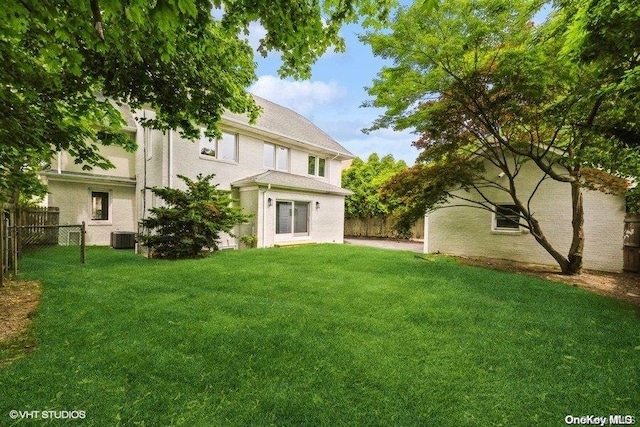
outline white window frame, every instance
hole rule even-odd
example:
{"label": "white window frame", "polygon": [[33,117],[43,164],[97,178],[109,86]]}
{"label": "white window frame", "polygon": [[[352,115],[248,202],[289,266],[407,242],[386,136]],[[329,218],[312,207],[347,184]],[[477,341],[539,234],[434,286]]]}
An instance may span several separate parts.
{"label": "white window frame", "polygon": [[[277,200],[275,204],[276,209],[274,229],[274,234],[277,239],[290,239],[294,238],[303,239],[308,239],[310,235],[311,223],[311,216],[312,202],[304,200]],[[278,222],[279,204],[290,204],[292,212],[290,225],[291,231],[284,233],[278,233]],[[306,226],[306,232],[295,232],[295,226],[296,220],[295,216],[296,208],[296,204],[301,205],[307,205]]]}
{"label": "white window frame", "polygon": [[[111,190],[97,189],[89,189],[89,219],[88,223],[92,225],[112,225],[113,221],[113,194]],[[102,193],[107,195],[107,219],[93,219],[94,207],[94,193]]]}
{"label": "white window frame", "polygon": [[[265,150],[266,145],[267,146],[273,147],[273,157],[269,160],[271,160],[270,164],[267,164],[267,158],[265,157],[263,159],[263,166],[268,169],[286,172],[290,172],[290,163],[291,151],[289,147],[287,147],[267,142],[264,142],[263,151],[263,156],[267,156],[266,155]],[[278,161],[279,159],[278,154],[280,150],[286,150],[286,167],[284,168],[279,167]]]}
{"label": "white window frame", "polygon": [[[307,174],[315,176],[322,178],[326,178],[327,174],[327,159],[323,157],[320,157],[314,154],[309,154],[307,164]],[[310,162],[313,157],[314,167],[313,173],[309,171]],[[324,168],[323,173],[324,174],[320,175],[320,162],[324,160]]]}
{"label": "white window frame", "polygon": [[[229,163],[237,164],[239,159],[239,134],[237,133],[222,131],[222,139],[211,139],[203,134],[199,141],[199,158],[207,160],[212,160]],[[220,148],[221,142],[225,140],[224,135],[234,137],[234,158],[232,159],[224,158],[220,157]],[[212,150],[215,154],[208,154],[203,151],[206,150]],[[205,146],[205,144],[213,147],[210,148]]]}
{"label": "white window frame", "polygon": [[518,218],[518,227],[502,227],[498,225],[498,208],[515,208],[515,205],[507,203],[503,204],[496,204],[493,209],[492,214],[492,232],[499,234],[522,234],[522,229],[520,225],[520,218]]}

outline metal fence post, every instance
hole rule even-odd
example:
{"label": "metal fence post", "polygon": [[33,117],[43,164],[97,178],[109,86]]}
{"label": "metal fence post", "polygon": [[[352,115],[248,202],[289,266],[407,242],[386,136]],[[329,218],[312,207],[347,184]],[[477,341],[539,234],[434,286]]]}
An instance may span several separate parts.
{"label": "metal fence post", "polygon": [[5,234],[5,218],[4,211],[0,210],[0,287],[4,286],[5,257],[5,242],[4,238]]}
{"label": "metal fence post", "polygon": [[85,237],[86,229],[86,224],[83,220],[81,227],[80,239],[81,253],[81,263],[85,265],[86,257],[86,235]]}

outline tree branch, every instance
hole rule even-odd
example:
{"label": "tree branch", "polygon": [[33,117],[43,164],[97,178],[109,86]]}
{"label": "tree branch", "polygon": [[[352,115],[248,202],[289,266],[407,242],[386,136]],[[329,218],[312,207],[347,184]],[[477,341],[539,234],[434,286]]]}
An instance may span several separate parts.
{"label": "tree branch", "polygon": [[103,25],[102,20],[101,12],[99,4],[99,0],[90,0],[91,8],[93,16],[94,26],[99,38],[103,41],[105,40]]}

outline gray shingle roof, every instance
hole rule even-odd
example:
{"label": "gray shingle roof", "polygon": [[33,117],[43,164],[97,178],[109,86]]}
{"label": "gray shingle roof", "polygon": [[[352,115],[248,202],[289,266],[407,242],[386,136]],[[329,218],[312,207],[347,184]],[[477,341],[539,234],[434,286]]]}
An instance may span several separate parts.
{"label": "gray shingle roof", "polygon": [[[277,134],[307,145],[314,146],[319,150],[323,150],[342,155],[340,156],[353,159],[354,155],[305,117],[286,107],[279,105],[260,97],[253,95],[257,105],[263,109],[255,124],[250,126],[263,131]],[[249,123],[248,119],[246,115],[225,112],[223,118],[235,122],[245,124]]]}
{"label": "gray shingle roof", "polygon": [[325,194],[348,195],[352,194],[352,191],[335,186],[319,180],[299,175],[270,170],[257,175],[252,176],[230,183],[235,187],[244,187],[254,185],[265,186],[270,185],[275,188],[283,189],[302,190],[308,192],[312,192]]}

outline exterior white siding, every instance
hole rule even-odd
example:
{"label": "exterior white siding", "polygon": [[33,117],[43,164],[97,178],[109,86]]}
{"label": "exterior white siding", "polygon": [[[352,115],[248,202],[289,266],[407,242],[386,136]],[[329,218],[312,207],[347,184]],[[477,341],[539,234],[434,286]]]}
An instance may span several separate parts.
{"label": "exterior white siding", "polygon": [[[52,179],[48,181],[49,190],[49,204],[60,208],[60,224],[64,225],[86,223],[87,228],[86,241],[88,245],[109,245],[111,232],[116,231],[128,231],[133,232],[137,231],[136,221],[133,212],[135,212],[135,188],[134,184],[124,185],[119,183],[97,182],[73,182]],[[105,221],[92,221],[91,216],[91,195],[92,191],[108,192],[110,201],[109,220]]]}
{"label": "exterior white siding", "polygon": [[[143,128],[132,120],[128,130],[135,138],[138,148],[137,153],[128,153],[119,147],[101,147],[101,153],[115,164],[115,169],[85,173],[66,152],[59,156],[56,171],[43,173],[44,180],[49,180],[50,193],[46,204],[61,208],[61,221],[71,223],[87,222],[88,228],[88,243],[109,245],[111,231],[137,231],[137,223],[148,214],[148,210],[164,202],[152,194],[150,188],[167,186],[185,189],[185,184],[177,175],[195,179],[198,174],[215,174],[213,181],[222,190],[232,191],[245,213],[252,215],[248,223],[237,226],[235,232],[237,239],[225,234],[218,245],[222,248],[240,248],[239,238],[247,234],[254,234],[258,239],[257,246],[265,247],[280,243],[304,241],[323,242],[343,242],[344,192],[341,188],[341,160],[352,157],[350,153],[307,120],[292,111],[262,99],[255,98],[265,111],[254,126],[238,115],[226,114],[220,126],[222,131],[237,135],[236,160],[223,160],[201,153],[200,141],[190,141],[181,137],[178,131],[164,132]],[[308,236],[292,236],[276,235],[275,222],[275,200],[309,202]],[[265,143],[289,149],[287,170],[277,169],[282,180],[282,173],[291,178],[285,186],[257,185],[234,186],[233,182],[244,182],[271,170],[265,166],[264,152]],[[91,191],[109,192],[110,219],[106,221],[91,221]],[[309,155],[325,159],[325,176],[321,177],[307,172]],[[153,118],[155,114],[149,110],[140,110],[128,114],[133,117]],[[267,205],[267,192],[272,199],[273,208]]]}
{"label": "exterior white siding", "polygon": [[[459,255],[488,257],[542,264],[555,265],[555,260],[525,231],[515,232],[492,231],[493,213],[455,201],[449,206],[430,212],[425,220],[425,252],[438,252]],[[608,271],[621,271],[623,262],[622,245],[623,224],[625,213],[624,198],[595,191],[584,190],[584,201],[585,217],[584,221],[585,243],[583,262],[585,268]],[[532,200],[531,208],[551,244],[563,255],[567,255],[572,239],[571,215],[571,198],[569,185],[546,179]],[[521,198],[526,201],[538,182],[541,175],[534,165],[525,165],[519,177],[516,185]],[[507,194],[497,191],[489,194],[489,199],[496,203],[511,204]],[[499,173],[496,169],[487,166],[487,176],[493,179]],[[465,196],[479,200],[479,196],[467,192]]]}

